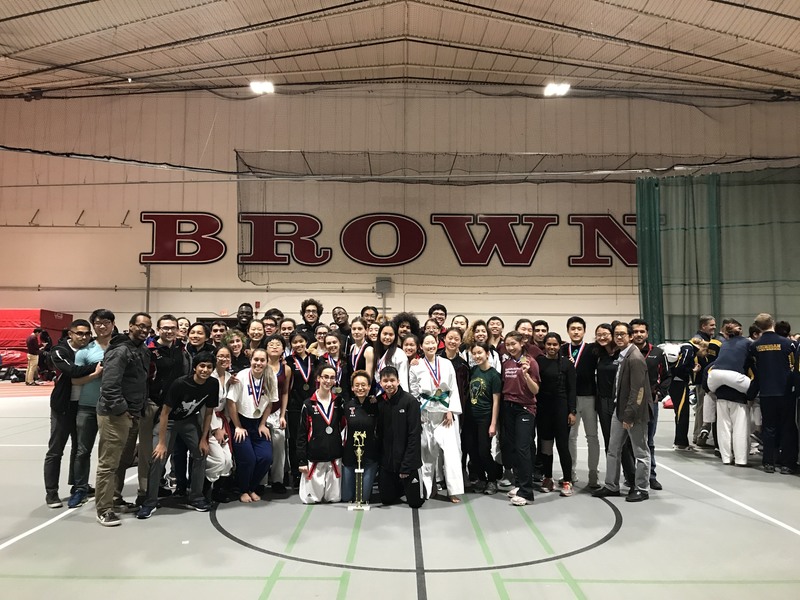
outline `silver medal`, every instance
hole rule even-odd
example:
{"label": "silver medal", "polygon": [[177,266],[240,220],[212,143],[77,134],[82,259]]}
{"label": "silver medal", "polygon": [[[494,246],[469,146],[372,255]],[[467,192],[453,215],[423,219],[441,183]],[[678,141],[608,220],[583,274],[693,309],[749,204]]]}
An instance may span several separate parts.
{"label": "silver medal", "polygon": [[327,426],[325,430],[326,434],[330,435],[331,434],[333,433],[333,429],[331,426]]}

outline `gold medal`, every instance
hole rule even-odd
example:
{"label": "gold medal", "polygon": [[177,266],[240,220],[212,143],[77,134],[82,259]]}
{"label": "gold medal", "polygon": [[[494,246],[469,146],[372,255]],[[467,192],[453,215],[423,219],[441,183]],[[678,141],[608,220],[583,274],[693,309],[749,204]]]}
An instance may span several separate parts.
{"label": "gold medal", "polygon": [[259,409],[255,409],[253,414],[255,418],[259,418],[261,415],[261,410]]}

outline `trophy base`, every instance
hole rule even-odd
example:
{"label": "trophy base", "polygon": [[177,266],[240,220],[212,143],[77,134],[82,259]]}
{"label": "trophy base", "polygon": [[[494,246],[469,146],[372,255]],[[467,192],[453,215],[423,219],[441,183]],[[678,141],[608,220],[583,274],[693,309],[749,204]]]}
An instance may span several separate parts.
{"label": "trophy base", "polygon": [[348,505],[348,511],[357,511],[355,510],[369,511],[371,507],[370,506],[369,504],[363,504],[359,505],[354,503],[352,503]]}

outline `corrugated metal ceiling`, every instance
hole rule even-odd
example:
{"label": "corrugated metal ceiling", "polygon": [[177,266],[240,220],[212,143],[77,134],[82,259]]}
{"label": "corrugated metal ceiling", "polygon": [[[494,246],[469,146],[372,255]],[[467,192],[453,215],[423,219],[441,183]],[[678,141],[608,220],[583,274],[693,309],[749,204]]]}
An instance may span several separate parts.
{"label": "corrugated metal ceiling", "polygon": [[400,81],[469,86],[481,85],[514,86],[519,93],[537,94],[541,86],[556,78],[570,82],[574,94],[730,98],[740,100],[797,99],[800,95],[800,3],[796,0],[561,0],[139,0],[4,0],[0,5],[0,97],[23,97],[145,93],[178,90],[210,90],[233,96],[246,96],[251,78],[266,74],[278,88],[343,84],[372,85]]}

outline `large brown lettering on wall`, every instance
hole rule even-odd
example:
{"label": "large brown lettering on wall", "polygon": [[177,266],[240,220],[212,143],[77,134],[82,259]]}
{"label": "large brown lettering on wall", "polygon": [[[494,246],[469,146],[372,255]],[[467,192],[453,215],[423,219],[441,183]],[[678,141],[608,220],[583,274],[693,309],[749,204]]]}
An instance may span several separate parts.
{"label": "large brown lettering on wall", "polygon": [[153,223],[151,253],[141,253],[139,259],[141,264],[206,264],[215,262],[223,258],[227,249],[225,243],[216,236],[222,231],[222,221],[215,215],[207,213],[181,212],[142,212],[140,218],[141,222]]}
{"label": "large brown lettering on wall", "polygon": [[[486,215],[456,215],[434,214],[431,218],[431,223],[441,225],[461,266],[487,266],[495,254],[499,257],[502,266],[531,266],[548,227],[558,224],[559,219],[557,215],[504,215],[500,214]],[[476,222],[485,227],[486,231],[481,243],[477,243],[469,227]],[[520,244],[513,228],[514,225],[528,225],[527,232]]]}
{"label": "large brown lettering on wall", "polygon": [[[240,213],[239,218],[240,223],[251,223],[250,253],[238,255],[239,264],[261,264],[286,265],[290,263],[290,259],[297,263],[308,266],[317,266],[327,263],[333,254],[330,248],[321,248],[314,239],[323,229],[322,223],[314,216],[304,214],[282,213]],[[288,246],[288,253],[279,251],[281,245]]]}
{"label": "large brown lettering on wall", "polygon": [[[340,237],[340,243],[343,250],[348,257],[361,264],[372,266],[399,266],[413,261],[421,255],[425,248],[426,242],[426,234],[421,225],[411,218],[396,214],[368,214],[356,218],[347,223],[342,230]],[[371,243],[371,232],[374,227],[381,224],[385,224],[393,227],[396,235],[395,250],[385,255],[379,255],[374,252]]]}
{"label": "large brown lettering on wall", "polygon": [[[446,263],[447,257],[441,255],[446,238],[456,263],[461,266],[486,267],[491,265],[495,256],[501,267],[531,267],[542,247],[563,252],[570,267],[610,267],[614,261],[611,255],[601,254],[601,243],[627,267],[635,267],[638,263],[636,242],[616,219],[608,214],[569,214],[568,224],[581,230],[578,239],[570,242],[579,254],[570,255],[563,249],[564,235],[557,235],[559,245],[545,243],[545,236],[549,229],[559,225],[559,216],[554,214],[463,214],[438,213],[430,215],[430,224],[441,226],[443,238],[431,239],[433,259],[437,268]],[[238,255],[238,264],[287,266],[293,263],[310,267],[319,267],[333,260],[333,249],[322,245],[321,240],[332,239],[319,217],[310,214],[285,212],[276,213],[244,212],[239,214],[241,247],[250,249]],[[406,215],[390,213],[371,213],[355,217],[344,223],[341,213],[329,217],[340,228],[339,241],[343,254],[353,262],[371,267],[395,267],[416,261],[425,253],[429,234],[418,221]],[[226,254],[226,244],[217,236],[222,230],[222,221],[214,214],[190,212],[142,212],[140,222],[153,224],[151,252],[140,254],[140,263],[203,264],[220,260]],[[623,224],[629,227],[635,225],[635,215],[623,215]],[[547,262],[553,262],[552,253]]]}

